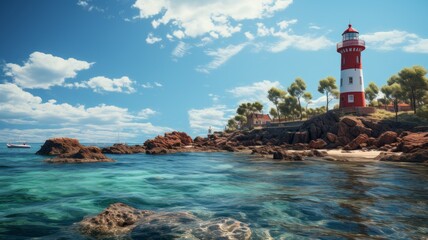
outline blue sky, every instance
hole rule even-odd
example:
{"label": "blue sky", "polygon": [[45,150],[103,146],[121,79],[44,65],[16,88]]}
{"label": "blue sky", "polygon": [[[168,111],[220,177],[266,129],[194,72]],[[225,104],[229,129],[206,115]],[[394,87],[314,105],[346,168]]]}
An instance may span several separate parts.
{"label": "blue sky", "polygon": [[0,22],[1,26],[0,51],[1,70],[0,79],[0,142],[13,140],[42,141],[48,138],[63,136],[79,138],[82,142],[113,142],[119,139],[128,142],[142,142],[146,139],[171,130],[185,131],[194,136],[205,134],[209,126],[222,129],[240,102],[258,100],[265,104],[265,112],[269,111],[269,103],[266,98],[266,91],[273,86],[287,88],[296,77],[303,77],[314,98],[312,106],[322,106],[325,100],[317,90],[318,81],[328,76],[340,77],[340,56],[336,51],[336,44],[350,21],[366,42],[367,47],[362,56],[365,83],[374,82],[380,86],[391,76],[404,67],[416,65],[428,66],[428,30],[422,17],[428,8],[427,1],[361,1],[357,2],[329,1],[256,0],[252,1],[222,0],[203,1],[189,0],[68,0],[64,1],[48,0],[35,1],[5,0],[0,2]]}

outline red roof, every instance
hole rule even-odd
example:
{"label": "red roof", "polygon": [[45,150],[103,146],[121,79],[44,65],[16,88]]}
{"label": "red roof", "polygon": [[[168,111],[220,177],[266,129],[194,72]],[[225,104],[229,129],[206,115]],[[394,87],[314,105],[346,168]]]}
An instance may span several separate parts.
{"label": "red roof", "polygon": [[344,31],[342,35],[346,33],[359,33],[356,29],[352,28],[352,26],[353,25],[349,24],[347,29]]}
{"label": "red roof", "polygon": [[249,116],[255,119],[260,119],[264,120],[269,121],[271,120],[270,116],[267,114],[252,114]]}

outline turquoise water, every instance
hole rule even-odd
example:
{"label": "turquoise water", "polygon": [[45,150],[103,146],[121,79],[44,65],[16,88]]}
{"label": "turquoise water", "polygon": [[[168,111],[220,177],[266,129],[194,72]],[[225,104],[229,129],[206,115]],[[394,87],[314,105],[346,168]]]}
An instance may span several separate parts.
{"label": "turquoise water", "polygon": [[37,144],[31,149],[6,149],[3,144],[0,148],[0,239],[86,239],[74,230],[73,224],[80,221],[83,217],[96,214],[113,202],[123,202],[137,208],[158,211],[189,211],[203,219],[230,217],[249,224],[253,232],[252,239],[318,239],[420,239],[428,235],[428,169],[427,165],[382,163],[336,163],[320,161],[288,162],[281,163],[242,154],[224,153],[190,153],[156,156],[142,154],[130,155],[110,155],[118,162],[71,165],[55,165],[43,163],[43,157],[34,154],[38,149]]}

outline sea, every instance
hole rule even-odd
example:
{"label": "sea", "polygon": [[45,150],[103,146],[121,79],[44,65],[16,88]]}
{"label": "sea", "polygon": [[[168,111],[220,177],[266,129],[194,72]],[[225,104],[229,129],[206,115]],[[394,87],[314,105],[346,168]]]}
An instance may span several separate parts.
{"label": "sea", "polygon": [[[108,155],[117,161],[113,163],[49,164],[43,161],[46,157],[34,154],[42,144],[33,143],[31,149],[7,149],[5,144],[0,145],[0,239],[98,239],[80,234],[75,225],[84,218],[98,214],[112,203],[121,202],[136,208],[161,212],[189,212],[202,219],[232,218],[247,224],[251,229],[251,239],[428,239],[428,166],[419,164],[378,162],[331,162],[318,159],[309,159],[299,162],[282,162],[241,153],[181,153],[165,155],[134,154],[130,155]],[[158,233],[144,239],[171,239]],[[133,239],[132,235],[108,238],[113,239]]]}

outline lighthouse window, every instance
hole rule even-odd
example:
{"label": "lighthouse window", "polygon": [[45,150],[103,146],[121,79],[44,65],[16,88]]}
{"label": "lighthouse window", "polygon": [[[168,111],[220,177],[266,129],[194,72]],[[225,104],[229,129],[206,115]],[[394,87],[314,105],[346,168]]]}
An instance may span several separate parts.
{"label": "lighthouse window", "polygon": [[357,55],[356,60],[356,62],[359,63],[359,57]]}
{"label": "lighthouse window", "polygon": [[353,84],[353,78],[351,77],[349,77],[349,84]]}
{"label": "lighthouse window", "polygon": [[348,94],[348,103],[353,103],[354,101],[354,95],[350,94],[349,96]]}

